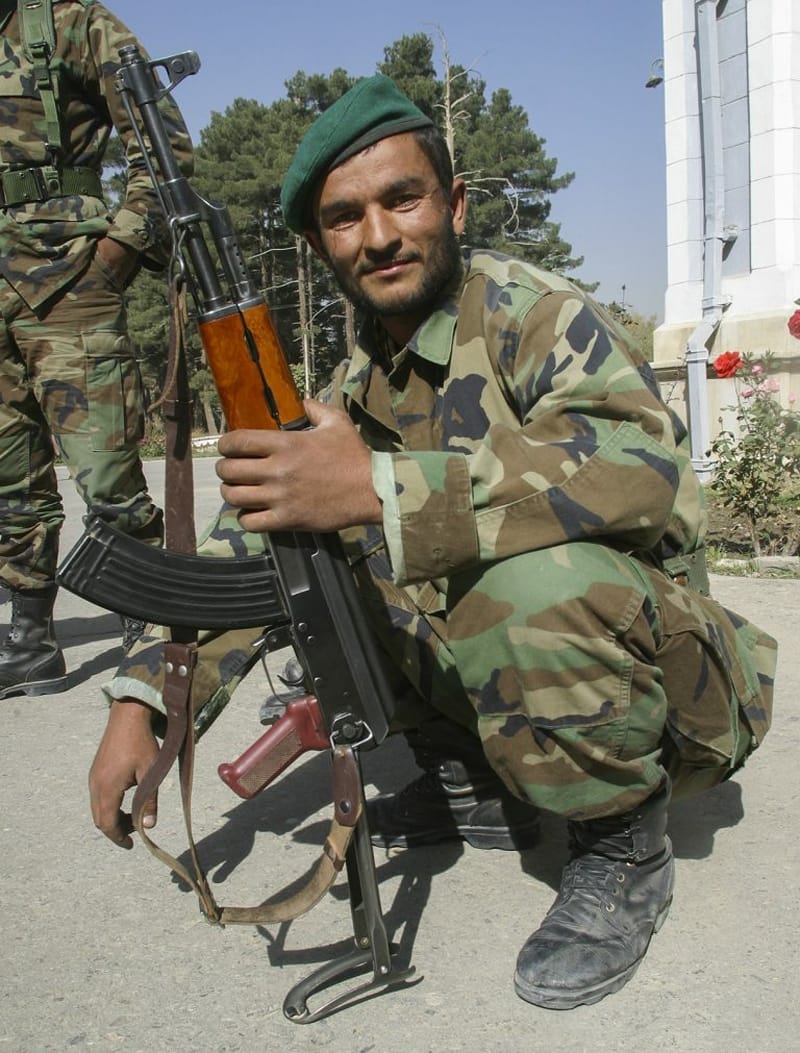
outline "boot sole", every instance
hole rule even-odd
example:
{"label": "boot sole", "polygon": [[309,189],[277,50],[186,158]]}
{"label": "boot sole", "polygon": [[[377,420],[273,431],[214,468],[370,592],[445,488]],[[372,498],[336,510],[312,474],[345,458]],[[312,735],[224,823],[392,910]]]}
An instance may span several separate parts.
{"label": "boot sole", "polygon": [[494,849],[510,851],[520,851],[532,847],[538,842],[540,834],[540,822],[536,820],[528,824],[513,827],[513,832],[507,828],[501,831],[488,827],[451,828],[445,831],[440,828],[406,835],[383,835],[378,832],[371,833],[371,843],[375,847],[391,850],[402,850],[433,845],[450,841],[465,841],[474,848],[483,850]]}
{"label": "boot sole", "polygon": [[69,685],[69,675],[49,680],[13,685],[0,690],[0,700],[21,695],[37,696],[60,693],[68,689]]}
{"label": "boot sole", "polygon": [[[514,988],[519,997],[530,1003],[543,1008],[561,1010],[572,1009],[582,1005],[590,1005],[619,990],[632,978],[646,954],[650,940],[640,957],[622,972],[599,985],[577,991],[555,991],[551,989],[538,988],[529,984],[516,972],[514,978]],[[669,900],[664,904],[655,921],[651,936],[659,931],[667,917],[672,901],[671,895]]]}

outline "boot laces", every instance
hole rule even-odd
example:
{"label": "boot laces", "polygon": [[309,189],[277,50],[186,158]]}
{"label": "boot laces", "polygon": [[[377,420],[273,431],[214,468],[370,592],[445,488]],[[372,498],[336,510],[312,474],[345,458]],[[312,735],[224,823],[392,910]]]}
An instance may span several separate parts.
{"label": "boot laces", "polygon": [[[589,853],[572,859],[565,868],[562,883],[562,891],[574,891],[589,892],[599,900],[607,901],[609,894],[615,898],[621,895],[631,869],[636,866],[632,861],[613,860],[594,854]],[[610,910],[614,910],[613,901]],[[606,909],[610,909],[606,901]]]}

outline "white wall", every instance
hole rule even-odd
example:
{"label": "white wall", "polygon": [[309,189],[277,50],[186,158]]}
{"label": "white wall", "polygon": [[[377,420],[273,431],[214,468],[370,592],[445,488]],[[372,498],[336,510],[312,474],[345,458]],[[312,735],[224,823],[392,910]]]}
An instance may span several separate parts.
{"label": "white wall", "polygon": [[[718,37],[720,45],[724,132],[726,139],[726,222],[740,222],[742,232],[723,268],[722,293],[731,300],[724,321],[759,316],[788,316],[800,294],[800,0],[731,0],[718,8]],[[667,347],[669,331],[695,325],[701,318],[703,287],[703,180],[695,48],[695,0],[663,0],[665,121],[667,177],[668,287],[665,298],[665,317],[659,357],[672,357]],[[737,40],[746,40],[747,50],[737,54]]]}

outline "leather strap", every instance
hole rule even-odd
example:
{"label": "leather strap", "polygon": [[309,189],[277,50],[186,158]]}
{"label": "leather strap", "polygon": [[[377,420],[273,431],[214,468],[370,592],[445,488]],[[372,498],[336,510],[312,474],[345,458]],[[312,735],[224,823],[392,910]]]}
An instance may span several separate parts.
{"label": "leather strap", "polygon": [[[298,891],[271,897],[252,907],[219,907],[198,856],[192,830],[191,809],[195,738],[191,699],[192,676],[197,660],[196,634],[172,629],[172,640],[165,644],[165,673],[163,695],[167,716],[167,731],[157,758],[136,789],[131,808],[133,825],[148,850],[194,889],[205,917],[214,924],[256,924],[288,922],[310,910],[333,884],[344,865],[354,830],[363,810],[363,791],[359,764],[352,747],[338,746],[332,750],[332,775],[335,812],[321,856]],[[184,338],[185,304],[179,276],[171,284],[171,324],[167,378],[163,395],[155,405],[164,405],[167,424],[167,460],[165,516],[168,548],[194,552],[195,544],[190,432],[191,414]],[[182,807],[192,867],[192,872],[152,840],[144,827],[144,809],[178,759]]]}
{"label": "leather strap", "polygon": [[[335,813],[319,859],[297,891],[271,896],[253,907],[221,906],[217,903],[199,859],[192,831],[191,812],[194,748],[194,734],[183,698],[183,681],[187,676],[173,661],[192,660],[192,651],[181,653],[179,645],[167,644],[166,660],[171,667],[166,672],[164,697],[168,713],[167,733],[158,758],[137,787],[132,806],[133,826],[151,853],[172,870],[195,891],[206,919],[213,924],[264,924],[291,921],[312,909],[333,884],[344,866],[354,831],[363,810],[363,795],[358,761],[352,747],[336,747],[332,753],[332,771]],[[192,872],[152,840],[143,825],[143,809],[173,765],[176,751],[179,759],[179,771],[184,820],[192,865]]]}
{"label": "leather strap", "polygon": [[300,889],[294,893],[275,895],[252,907],[221,907],[217,921],[221,924],[261,924],[291,921],[305,913],[318,903],[335,881],[345,863],[347,853],[355,828],[363,809],[363,796],[358,762],[352,747],[336,747],[332,753],[332,772],[335,813],[320,857]]}
{"label": "leather strap", "polygon": [[[164,645],[164,677],[163,698],[167,716],[166,734],[157,758],[138,786],[133,798],[131,813],[134,827],[151,853],[172,869],[196,891],[204,911],[211,920],[218,921],[218,911],[197,856],[191,829],[191,795],[194,753],[194,732],[191,701],[192,678],[197,659],[196,631],[172,627],[172,639]],[[167,378],[162,396],[152,409],[163,404],[169,407],[166,417],[166,488],[165,528],[167,547],[185,554],[195,554],[195,541],[190,433],[191,421],[184,335],[185,306],[182,285],[178,273],[170,283],[170,337],[168,351]],[[158,846],[147,834],[143,825],[145,805],[153,796],[178,759],[184,816],[194,872],[194,877],[173,857]]]}
{"label": "leather strap", "polygon": [[163,407],[166,443],[165,488],[165,528],[167,549],[190,555],[196,554],[196,540],[193,509],[194,501],[193,467],[191,451],[192,400],[187,367],[185,323],[187,315],[185,291],[178,277],[171,282],[170,291],[171,320],[166,382],[162,396],[152,408]]}
{"label": "leather strap", "polygon": [[[192,834],[190,805],[194,756],[194,732],[189,718],[191,677],[196,661],[196,645],[170,642],[165,645],[165,675],[163,696],[167,713],[167,728],[164,740],[156,760],[137,786],[131,807],[132,822],[142,841],[153,855],[183,879],[197,894],[203,911],[210,921],[219,921],[219,911],[198,858]],[[144,806],[152,798],[178,758],[183,810],[194,874],[152,840],[144,828]]]}

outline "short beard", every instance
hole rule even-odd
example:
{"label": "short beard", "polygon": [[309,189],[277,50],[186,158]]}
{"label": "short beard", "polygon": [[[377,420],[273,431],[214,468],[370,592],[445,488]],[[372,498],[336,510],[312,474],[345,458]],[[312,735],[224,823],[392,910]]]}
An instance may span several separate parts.
{"label": "short beard", "polygon": [[388,309],[364,292],[353,277],[342,274],[329,258],[328,263],[341,290],[357,310],[378,317],[392,318],[421,313],[426,310],[432,310],[457,288],[462,276],[463,264],[459,243],[448,214],[442,233],[442,237],[431,254],[419,288],[402,302]]}

